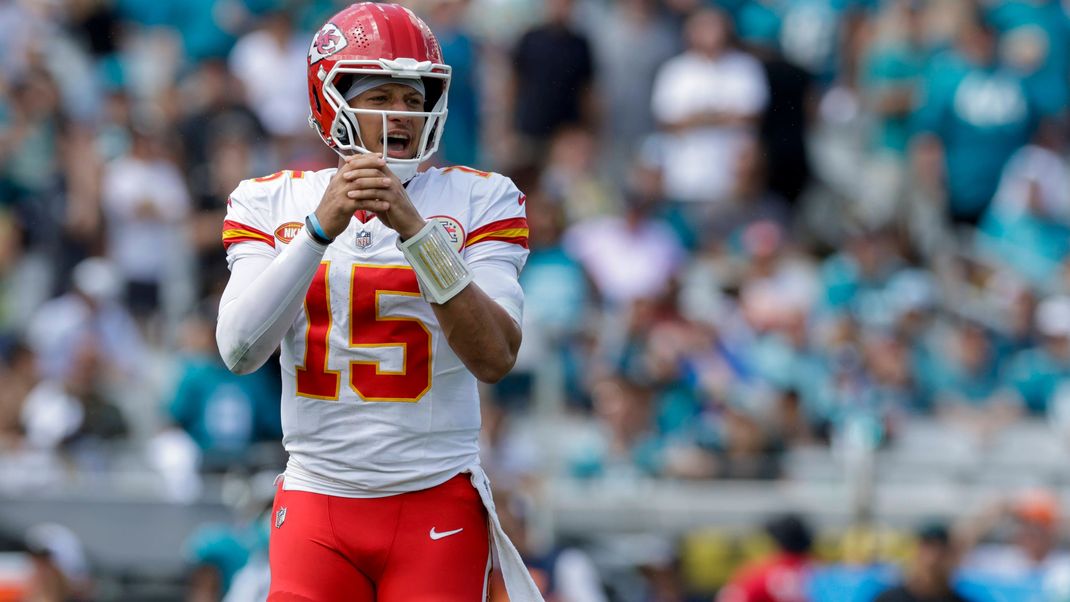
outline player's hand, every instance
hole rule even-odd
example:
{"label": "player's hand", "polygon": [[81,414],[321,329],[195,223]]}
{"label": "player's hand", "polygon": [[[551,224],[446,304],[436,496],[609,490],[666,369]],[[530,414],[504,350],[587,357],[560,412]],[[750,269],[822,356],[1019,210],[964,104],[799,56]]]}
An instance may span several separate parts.
{"label": "player's hand", "polygon": [[398,232],[403,241],[416,234],[427,223],[415,208],[409,198],[402,182],[387,166],[385,161],[380,154],[366,154],[347,161],[343,169],[342,177],[351,184],[347,189],[347,197],[355,201],[355,209],[374,212],[382,223]]}
{"label": "player's hand", "polygon": [[[315,213],[325,234],[332,239],[342,233],[349,225],[355,212],[359,209],[357,200],[348,196],[349,192],[357,189],[357,185],[351,177],[347,179],[344,175],[354,170],[353,164],[367,155],[355,155],[347,160],[332,177],[323,195]],[[370,169],[366,175],[372,175]]]}

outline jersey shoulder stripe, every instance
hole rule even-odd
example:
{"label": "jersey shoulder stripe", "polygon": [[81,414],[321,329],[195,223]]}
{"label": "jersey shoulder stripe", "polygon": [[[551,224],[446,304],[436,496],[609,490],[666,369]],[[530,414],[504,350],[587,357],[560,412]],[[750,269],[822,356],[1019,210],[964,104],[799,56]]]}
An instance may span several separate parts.
{"label": "jersey shoulder stripe", "polygon": [[465,248],[482,242],[497,241],[515,244],[528,249],[528,226],[526,218],[518,217],[492,222],[474,230],[466,237]]}
{"label": "jersey shoulder stripe", "polygon": [[222,240],[224,248],[228,248],[233,244],[244,242],[260,241],[275,248],[275,237],[251,226],[246,225],[233,220],[225,220],[223,225]]}
{"label": "jersey shoulder stripe", "polygon": [[441,169],[441,174],[447,174],[453,172],[459,172],[476,176],[480,178],[487,179],[496,174],[493,172],[484,171],[461,165],[454,165]]}

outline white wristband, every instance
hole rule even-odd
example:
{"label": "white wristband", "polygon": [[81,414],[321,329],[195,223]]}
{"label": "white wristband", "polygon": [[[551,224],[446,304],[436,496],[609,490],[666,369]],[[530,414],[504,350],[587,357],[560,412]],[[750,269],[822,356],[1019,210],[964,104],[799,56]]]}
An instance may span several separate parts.
{"label": "white wristband", "polygon": [[414,270],[424,297],[429,303],[443,304],[455,296],[473,280],[469,267],[460,255],[449,244],[444,226],[436,220],[430,220],[417,234],[403,242],[399,238],[397,245]]}

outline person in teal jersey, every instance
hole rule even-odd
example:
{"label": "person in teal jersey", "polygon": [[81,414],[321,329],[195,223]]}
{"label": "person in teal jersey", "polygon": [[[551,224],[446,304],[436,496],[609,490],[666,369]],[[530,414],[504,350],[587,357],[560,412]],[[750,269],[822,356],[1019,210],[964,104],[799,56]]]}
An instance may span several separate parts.
{"label": "person in teal jersey", "polygon": [[929,53],[924,42],[924,14],[922,4],[913,0],[900,0],[891,7],[902,24],[899,34],[885,41],[876,43],[864,57],[861,75],[863,96],[874,116],[874,126],[870,146],[874,152],[893,155],[900,159],[906,155],[912,131],[910,117],[918,102],[918,85],[924,72]]}
{"label": "person in teal jersey", "polygon": [[1052,398],[1063,383],[1070,379],[1070,296],[1050,297],[1039,304],[1036,312],[1035,325],[1042,340],[1041,345],[1020,352],[1012,358],[1007,376],[1010,392],[1017,395],[1030,413],[1042,415],[1046,413]]}
{"label": "person in teal jersey", "polygon": [[1019,419],[1022,412],[1019,398],[1005,390],[999,357],[992,334],[982,324],[965,321],[954,324],[948,324],[941,334],[926,374],[921,375],[926,395],[931,401],[934,409],[943,420],[980,436],[990,436]]}
{"label": "person in teal jersey", "polygon": [[[931,62],[923,87],[924,101],[914,116],[917,133],[915,153],[929,158],[942,157],[945,182],[923,181],[922,185],[932,189],[946,188],[950,217],[957,222],[976,223],[992,199],[1004,164],[1015,151],[1028,142],[1036,126],[1037,111],[1020,75],[997,60],[995,32],[977,14],[962,26],[952,50],[938,56]],[[935,172],[926,170],[926,180],[936,179]]]}
{"label": "person in teal jersey", "polygon": [[212,469],[226,468],[233,462],[241,459],[255,441],[281,438],[281,422],[277,385],[273,384],[271,370],[262,368],[249,377],[237,376],[230,372],[222,362],[214,346],[213,320],[195,316],[184,325],[184,344],[186,352],[181,365],[181,375],[168,408],[171,419],[188,432],[204,453],[205,468]]}
{"label": "person in teal jersey", "polygon": [[131,22],[147,27],[176,24],[176,13],[179,8],[180,0],[157,0],[153,1],[137,0],[115,0],[115,6],[122,20]]}
{"label": "person in teal jersey", "polygon": [[480,152],[479,137],[480,123],[479,90],[478,75],[480,68],[480,48],[464,25],[468,2],[436,0],[432,4],[428,21],[440,43],[444,58],[451,67],[451,104],[449,108],[449,128],[444,131],[439,150],[440,155],[446,163],[474,166],[479,164]]}
{"label": "person in teal jersey", "polygon": [[1027,85],[1035,95],[1041,111],[1046,114],[1053,114],[1063,110],[1070,98],[1070,19],[1061,0],[1010,0],[993,4],[986,16],[1000,34],[1001,44],[1007,47],[1012,56],[1011,60],[1023,73]]}
{"label": "person in teal jersey", "polygon": [[1064,144],[1060,126],[1052,121],[1043,121],[1033,142],[1019,150],[1012,156],[1003,172],[999,189],[980,223],[975,245],[978,251],[991,261],[1003,265],[1040,289],[1059,275],[1066,257],[1070,255],[1070,171],[1062,155]]}
{"label": "person in teal jersey", "polygon": [[737,36],[746,44],[777,48],[779,44],[778,40],[783,20],[783,16],[779,4],[776,0],[746,0],[735,15]]}
{"label": "person in teal jersey", "polygon": [[236,17],[242,14],[241,8],[232,6],[230,10],[220,7],[219,0],[184,0],[175,4],[173,15],[173,24],[181,35],[186,59],[191,63],[195,64],[206,59],[226,57],[236,41],[239,22]]}

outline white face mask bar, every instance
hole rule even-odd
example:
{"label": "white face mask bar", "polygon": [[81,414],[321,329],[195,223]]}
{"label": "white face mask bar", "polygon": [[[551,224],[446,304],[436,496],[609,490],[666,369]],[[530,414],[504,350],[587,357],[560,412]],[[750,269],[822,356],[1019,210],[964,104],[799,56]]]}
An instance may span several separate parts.
{"label": "white face mask bar", "polygon": [[[441,130],[440,124],[445,115],[435,112],[375,110],[344,107],[339,111],[351,116],[351,119],[340,119],[335,122],[345,129],[347,139],[356,141],[349,145],[337,145],[336,150],[341,156],[346,157],[342,152],[347,150],[364,153],[370,152],[360,130],[356,115],[361,114],[380,116],[382,123],[382,135],[380,147],[390,169],[404,182],[413,177],[420,164],[437,150],[438,140],[431,140],[432,133]],[[410,159],[388,157],[389,120],[392,116],[407,119],[424,119],[415,156]]]}

